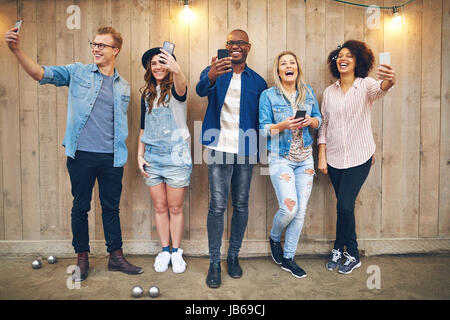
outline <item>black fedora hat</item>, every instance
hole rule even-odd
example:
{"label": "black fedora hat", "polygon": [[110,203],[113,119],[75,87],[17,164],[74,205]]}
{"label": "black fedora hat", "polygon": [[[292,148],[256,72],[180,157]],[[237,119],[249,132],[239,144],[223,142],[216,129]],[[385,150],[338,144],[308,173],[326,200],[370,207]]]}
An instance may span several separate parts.
{"label": "black fedora hat", "polygon": [[[161,52],[161,47],[157,47],[150,49],[145,52],[142,57],[142,64],[145,70],[147,67],[147,65],[148,61],[152,59],[154,55],[160,54]],[[172,55],[176,61],[176,57],[172,54]]]}

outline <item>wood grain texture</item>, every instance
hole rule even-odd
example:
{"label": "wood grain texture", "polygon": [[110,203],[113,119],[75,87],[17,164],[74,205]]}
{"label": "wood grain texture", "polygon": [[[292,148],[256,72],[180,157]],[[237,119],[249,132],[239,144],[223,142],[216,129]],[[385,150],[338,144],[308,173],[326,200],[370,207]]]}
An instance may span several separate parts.
{"label": "wood grain texture", "polygon": [[450,149],[450,66],[450,62],[448,58],[450,55],[450,30],[450,1],[444,0],[442,13],[442,48],[441,61],[442,65],[441,72],[441,108],[440,156],[439,167],[440,171],[439,188],[439,218],[438,222],[439,230],[439,237],[446,237],[450,236]]}
{"label": "wood grain texture", "polygon": [[403,10],[406,22],[401,27],[393,27],[390,19],[385,19],[385,32],[389,32],[389,37],[385,37],[385,51],[391,51],[391,62],[395,67],[398,77],[398,84],[385,98],[383,114],[383,193],[383,212],[390,212],[382,216],[382,237],[418,237],[419,183],[419,158],[420,134],[419,129],[420,105],[421,51],[421,13],[422,1],[414,1]]}
{"label": "wood grain texture", "polygon": [[[3,202],[4,208],[3,214],[5,229],[4,228],[5,239],[20,240],[23,238],[22,194],[21,173],[20,119],[20,94],[18,90],[19,82],[18,63],[7,47],[6,43],[3,40],[0,49],[2,59],[1,62],[2,71],[0,76],[1,108],[2,143],[3,185]],[[5,32],[13,27],[15,23],[18,11],[17,5],[17,1],[4,1],[2,4],[2,29]]]}
{"label": "wood grain texture", "polygon": [[422,23],[422,61],[432,61],[432,63],[422,63],[421,86],[422,86],[420,116],[420,184],[420,192],[419,231],[419,237],[434,237],[438,236],[439,201],[439,166],[437,165],[440,155],[439,151],[440,135],[441,86],[441,79],[435,75],[441,73],[441,51],[442,13],[442,1],[423,0],[423,12]]}
{"label": "wood grain texture", "polygon": [[[206,66],[210,64],[211,57],[216,55],[217,47],[221,48],[226,38],[226,20],[221,19],[227,15],[219,14],[224,8],[225,1],[215,2],[218,6],[214,7],[206,1],[199,1],[193,4],[197,15],[189,28],[189,72],[186,76],[189,78],[188,91],[188,125],[191,135],[191,153],[193,161],[193,167],[188,195],[190,206],[189,211],[185,213],[185,220],[189,219],[189,230],[188,239],[198,240],[207,238],[207,218],[209,203],[208,169],[206,163],[201,161],[203,152],[199,139],[201,132],[201,126],[207,106],[207,97],[202,98],[197,95],[195,91],[195,87],[199,80],[199,76],[201,72]],[[208,25],[210,19],[217,22]],[[210,37],[204,36],[207,31]]]}
{"label": "wood grain texture", "polygon": [[[40,193],[35,191],[39,189],[39,140],[38,136],[39,128],[39,119],[37,99],[38,99],[37,83],[21,68],[19,68],[20,117],[21,174],[23,219],[23,239],[34,240],[40,239]],[[23,50],[34,60],[36,60],[37,54],[37,46],[36,39],[37,35],[36,16],[36,1],[18,1],[18,16],[27,23],[23,25],[21,43]]]}

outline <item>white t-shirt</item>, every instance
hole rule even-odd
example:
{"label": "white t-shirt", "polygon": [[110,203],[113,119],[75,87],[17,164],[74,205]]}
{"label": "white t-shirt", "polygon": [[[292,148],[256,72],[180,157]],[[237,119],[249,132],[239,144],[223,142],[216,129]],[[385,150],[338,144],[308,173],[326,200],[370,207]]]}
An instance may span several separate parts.
{"label": "white t-shirt", "polygon": [[237,154],[239,146],[239,131],[240,109],[241,83],[241,74],[232,73],[233,75],[229,85],[221,112],[220,123],[220,131],[218,144],[215,146],[208,145],[207,147],[218,151]]}

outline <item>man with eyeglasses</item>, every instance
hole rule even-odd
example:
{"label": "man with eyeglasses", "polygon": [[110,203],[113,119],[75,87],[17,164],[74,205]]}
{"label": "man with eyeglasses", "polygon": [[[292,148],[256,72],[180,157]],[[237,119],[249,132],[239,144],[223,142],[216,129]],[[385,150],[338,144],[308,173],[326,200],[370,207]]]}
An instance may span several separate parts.
{"label": "man with eyeglasses", "polygon": [[58,86],[68,86],[68,106],[66,130],[63,144],[67,158],[67,166],[71,183],[72,194],[74,198],[71,216],[73,239],[72,244],[78,257],[79,272],[75,272],[73,277],[76,282],[87,279],[89,267],[88,254],[90,252],[89,241],[88,216],[94,183],[98,181],[104,232],[107,250],[110,255],[108,265],[109,271],[119,271],[129,274],[139,274],[143,272],[142,268],[130,264],[123,255],[121,231],[119,215],[119,205],[122,188],[123,167],[127,160],[127,149],[125,141],[128,135],[127,110],[130,98],[130,87],[127,81],[120,76],[115,68],[115,63],[123,42],[121,35],[111,27],[98,28],[94,41],[90,43],[94,62],[90,64],[75,63],[63,66],[41,66],[25,54],[20,47],[20,36],[15,28],[6,32],[5,39],[8,46],[26,72],[41,84],[52,84]]}
{"label": "man with eyeglasses", "polygon": [[230,56],[220,59],[213,57],[210,65],[201,72],[200,79],[196,87],[197,94],[202,97],[208,96],[208,105],[202,126],[202,134],[201,143],[208,148],[208,171],[210,194],[211,194],[207,219],[207,223],[210,264],[206,281],[207,287],[218,288],[221,284],[220,252],[224,228],[224,212],[227,208],[229,191],[231,187],[233,210],[229,246],[227,257],[227,272],[233,278],[241,278],[242,270],[239,264],[238,257],[248,220],[248,200],[253,168],[257,161],[258,151],[258,107],[260,94],[268,87],[263,78],[247,66],[246,59],[251,47],[247,33],[239,28],[231,32],[227,38],[226,47]]}

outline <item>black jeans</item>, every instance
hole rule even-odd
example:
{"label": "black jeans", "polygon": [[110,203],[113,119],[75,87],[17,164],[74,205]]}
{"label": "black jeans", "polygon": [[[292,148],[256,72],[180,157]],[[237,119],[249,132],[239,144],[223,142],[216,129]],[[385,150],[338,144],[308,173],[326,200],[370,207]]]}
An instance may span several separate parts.
{"label": "black jeans", "polygon": [[248,221],[248,203],[251,180],[254,164],[249,164],[249,157],[241,156],[234,154],[211,150],[209,159],[214,158],[219,161],[208,161],[208,173],[210,192],[209,210],[207,220],[208,240],[210,260],[212,262],[220,261],[220,251],[224,229],[224,213],[227,207],[229,191],[231,186],[233,213],[231,221],[230,240],[229,244],[228,255],[232,255],[237,256],[241,247]]}
{"label": "black jeans", "polygon": [[372,157],[362,165],[345,169],[336,169],[329,165],[328,166],[328,171],[332,184],[334,188],[337,200],[337,212],[336,239],[334,245],[334,249],[338,249],[343,253],[345,245],[347,247],[347,251],[350,255],[359,259],[358,246],[356,238],[356,231],[354,210],[355,206],[355,202],[360,190],[368,175],[371,167]]}
{"label": "black jeans", "polygon": [[70,177],[73,198],[73,204],[71,216],[71,220],[73,239],[72,243],[76,253],[90,251],[89,243],[88,212],[91,208],[90,204],[92,196],[92,192],[96,179],[98,180],[99,190],[99,194],[102,210],[102,216],[103,226],[107,249],[109,253],[121,248],[122,246],[122,240],[119,215],[119,206],[122,188],[123,167],[113,167],[114,154],[77,151],[74,159],[67,157],[67,166]]}

